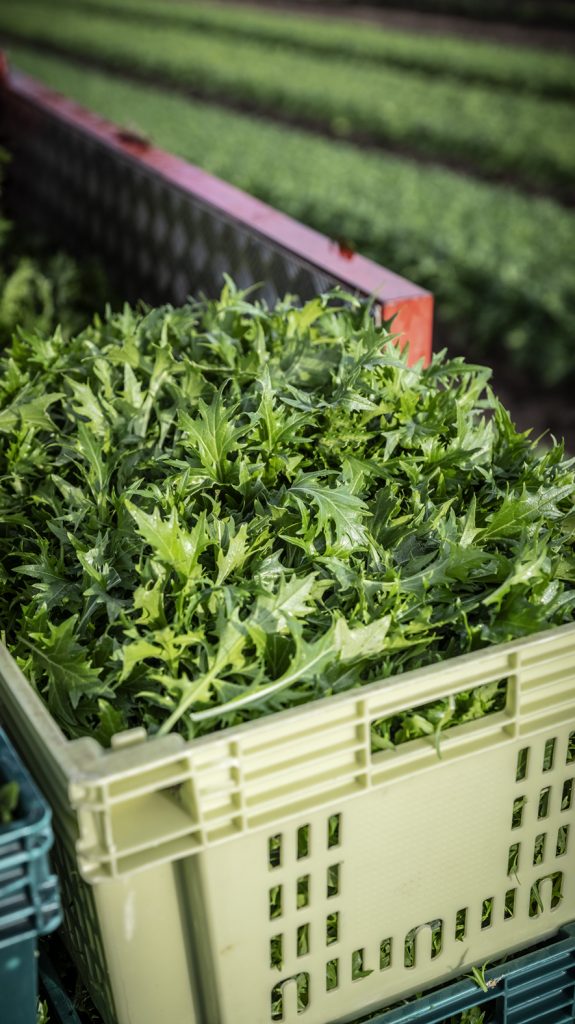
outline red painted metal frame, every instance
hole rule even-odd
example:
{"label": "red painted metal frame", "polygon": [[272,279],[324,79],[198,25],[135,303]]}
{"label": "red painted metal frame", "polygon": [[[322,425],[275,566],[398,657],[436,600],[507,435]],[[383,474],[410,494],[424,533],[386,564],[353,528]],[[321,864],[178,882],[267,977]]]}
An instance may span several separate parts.
{"label": "red painted metal frame", "polygon": [[151,145],[146,139],[120,128],[26,75],[8,70],[6,60],[0,52],[0,94],[7,102],[11,97],[23,99],[98,139],[100,143],[131,158],[235,220],[260,237],[268,239],[335,278],[350,290],[373,298],[379,306],[384,321],[395,315],[393,331],[403,334],[410,347],[410,363],[422,359],[429,361],[432,349],[433,295],[408,280],[349,250],[343,246],[196,166]]}

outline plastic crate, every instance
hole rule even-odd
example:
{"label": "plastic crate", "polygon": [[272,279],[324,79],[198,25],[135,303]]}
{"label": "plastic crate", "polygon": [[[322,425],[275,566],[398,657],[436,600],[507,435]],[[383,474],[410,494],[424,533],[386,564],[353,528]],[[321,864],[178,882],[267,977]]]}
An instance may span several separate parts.
{"label": "plastic crate", "polygon": [[[468,968],[524,948],[553,935],[575,916],[575,877],[572,846],[575,776],[575,627],[571,625],[326,699],[190,743],[177,735],[149,739],[141,728],[118,735],[108,752],[90,738],[67,741],[5,650],[0,652],[0,710],[53,805],[68,939],[91,995],[107,1024],[157,1024],[161,1019],[189,1024],[304,1024],[346,1021],[462,975]],[[444,732],[440,756],[428,740],[415,740],[393,751],[371,753],[370,726],[372,721],[493,680],[508,681],[505,710]],[[271,951],[281,950],[281,970],[271,965]],[[304,937],[309,949],[298,956]]]}
{"label": "plastic crate", "polygon": [[[484,991],[470,978],[450,983],[408,1004],[369,1018],[369,1024],[450,1024],[477,1009],[484,1015],[484,1024],[571,1024],[575,1019],[575,923],[560,930],[555,938],[541,947],[505,963],[494,966],[484,972]],[[80,1024],[79,1017],[50,960],[41,953],[40,972],[43,995],[48,999],[51,1024]]]}
{"label": "plastic crate", "polygon": [[39,966],[41,996],[47,1001],[49,1017],[49,1024],[81,1024],[80,1020],[73,1002],[65,988],[61,978],[56,970],[52,961],[46,950],[42,949],[40,953]]}
{"label": "plastic crate", "polygon": [[14,820],[0,827],[0,1017],[2,1024],[35,1024],[37,991],[36,945],[38,936],[55,930],[61,919],[57,882],[49,867],[48,853],[53,841],[50,811],[3,732],[0,728],[0,783],[15,781],[19,787],[19,801]]}
{"label": "plastic crate", "polygon": [[480,990],[474,980],[467,979],[449,984],[407,1005],[371,1018],[368,1024],[447,1024],[476,1008],[483,1012],[485,1024],[572,1024],[575,1019],[575,923],[559,930],[557,937],[540,948],[510,961],[493,967],[484,972],[485,991]]}
{"label": "plastic crate", "polygon": [[290,292],[304,301],[337,285],[372,300],[384,319],[394,316],[394,330],[409,340],[411,361],[431,358],[433,301],[432,294],[212,175],[151,145],[148,141],[84,109],[26,76],[9,72],[0,52],[0,141],[12,155],[6,171],[5,200],[11,217],[31,226],[72,251],[98,257],[125,299],[182,304],[190,293],[219,294],[225,271],[241,286],[261,284],[257,294],[272,302]]}

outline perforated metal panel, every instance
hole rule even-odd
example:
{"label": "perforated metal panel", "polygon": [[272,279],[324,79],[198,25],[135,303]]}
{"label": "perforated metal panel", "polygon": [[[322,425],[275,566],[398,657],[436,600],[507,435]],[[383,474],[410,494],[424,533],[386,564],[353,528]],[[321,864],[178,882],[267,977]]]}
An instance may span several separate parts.
{"label": "perforated metal panel", "polygon": [[28,108],[24,115],[22,103],[10,108],[6,134],[13,158],[7,184],[7,196],[11,212],[20,220],[25,219],[77,252],[95,253],[104,260],[108,273],[120,283],[128,299],[143,298],[151,302],[183,302],[189,294],[203,291],[213,296],[221,287],[225,271],[241,286],[263,282],[262,293],[270,302],[290,291],[305,299],[334,285],[335,280],[211,207],[193,194],[172,184],[134,158],[106,148],[98,139],[53,117]]}
{"label": "perforated metal panel", "polygon": [[272,302],[288,293],[305,300],[338,284],[361,295],[376,299],[385,318],[398,313],[393,328],[405,331],[412,360],[430,357],[433,301],[429,293],[388,270],[342,249],[335,243],[237,189],[123,131],[22,75],[9,75],[0,62],[0,139],[12,155],[5,188],[8,211],[15,220],[26,222],[73,253],[94,255],[103,263],[108,277],[128,301],[142,298],[150,303],[183,302],[189,294],[218,294],[226,272],[242,287],[260,283],[259,295]]}

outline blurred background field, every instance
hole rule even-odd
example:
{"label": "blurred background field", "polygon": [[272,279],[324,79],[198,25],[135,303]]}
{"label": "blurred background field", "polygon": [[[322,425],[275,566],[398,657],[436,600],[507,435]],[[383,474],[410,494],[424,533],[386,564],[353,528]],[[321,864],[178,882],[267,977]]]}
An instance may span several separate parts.
{"label": "blurred background field", "polygon": [[13,64],[95,110],[265,200],[340,242],[431,289],[436,297],[436,349],[444,346],[494,366],[496,387],[522,427],[564,436],[575,451],[575,414],[571,397],[575,373],[574,315],[575,311],[575,5],[565,0],[550,3],[489,0],[415,0],[402,4],[357,5],[340,0],[286,4],[200,3],[185,0],[5,0],[0,10],[0,40]]}

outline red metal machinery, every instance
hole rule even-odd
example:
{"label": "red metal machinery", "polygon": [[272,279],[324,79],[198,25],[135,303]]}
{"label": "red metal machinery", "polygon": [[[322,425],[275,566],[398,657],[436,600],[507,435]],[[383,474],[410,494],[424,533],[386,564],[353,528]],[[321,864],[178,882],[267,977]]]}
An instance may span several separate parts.
{"label": "red metal machinery", "polygon": [[97,256],[125,299],[182,304],[189,294],[218,294],[225,271],[242,287],[261,281],[259,294],[271,302],[289,292],[304,300],[337,284],[359,295],[374,298],[384,320],[396,314],[394,326],[410,342],[410,361],[431,358],[433,298],[430,293],[199,168],[114,125],[25,75],[9,70],[0,53],[0,139],[11,155],[5,188],[7,208],[12,218],[29,224],[72,252],[86,252]]}

